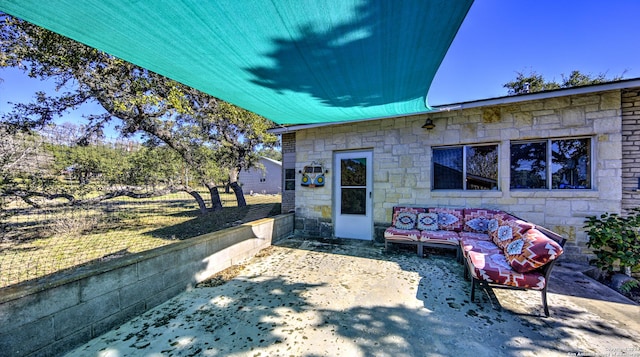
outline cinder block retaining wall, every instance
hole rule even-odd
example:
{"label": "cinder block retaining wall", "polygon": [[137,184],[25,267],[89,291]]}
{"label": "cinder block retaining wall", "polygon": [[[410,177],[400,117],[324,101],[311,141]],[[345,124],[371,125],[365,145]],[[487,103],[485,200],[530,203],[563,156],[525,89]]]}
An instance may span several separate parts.
{"label": "cinder block retaining wall", "polygon": [[6,289],[0,293],[0,356],[57,356],[117,326],[183,292],[216,273],[253,256],[262,249],[270,246],[272,242],[290,235],[293,231],[294,217],[292,213],[270,218],[266,218],[229,229],[208,234],[142,253],[81,269],[60,273],[42,280]]}

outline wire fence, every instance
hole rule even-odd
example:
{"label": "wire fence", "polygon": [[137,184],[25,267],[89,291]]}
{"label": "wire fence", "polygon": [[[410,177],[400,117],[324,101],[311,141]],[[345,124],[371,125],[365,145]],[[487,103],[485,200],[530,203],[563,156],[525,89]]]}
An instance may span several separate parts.
{"label": "wire fence", "polygon": [[[210,192],[207,188],[189,186],[188,182],[197,182],[196,178],[190,177],[180,162],[167,160],[166,152],[154,153],[134,141],[93,141],[83,146],[75,145],[77,137],[55,131],[32,135],[3,133],[0,148],[0,172],[1,176],[0,199],[0,289],[51,274],[148,250],[249,221],[278,214],[280,210],[281,195],[247,195],[247,207],[238,207],[235,195],[219,188],[223,210],[203,213],[194,197],[199,196],[207,202]],[[153,163],[152,158],[162,157],[163,164]],[[150,163],[142,160],[142,150],[150,159]],[[146,165],[147,171],[140,169]]]}

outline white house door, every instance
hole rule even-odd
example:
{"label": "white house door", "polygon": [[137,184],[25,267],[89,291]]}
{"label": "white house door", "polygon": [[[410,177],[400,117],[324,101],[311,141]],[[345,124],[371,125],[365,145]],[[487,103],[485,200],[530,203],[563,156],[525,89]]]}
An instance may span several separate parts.
{"label": "white house door", "polygon": [[334,224],[335,236],[339,238],[348,238],[368,240],[373,240],[372,184],[373,180],[372,169],[372,151],[336,152],[335,156],[334,179],[335,177],[334,207],[335,217]]}

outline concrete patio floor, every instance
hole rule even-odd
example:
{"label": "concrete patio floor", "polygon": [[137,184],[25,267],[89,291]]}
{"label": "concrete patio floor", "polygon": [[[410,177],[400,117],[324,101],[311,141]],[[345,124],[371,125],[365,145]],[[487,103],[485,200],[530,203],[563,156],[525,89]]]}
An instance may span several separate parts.
{"label": "concrete patio floor", "polygon": [[552,272],[549,297],[551,317],[544,318],[539,291],[478,290],[475,302],[469,302],[470,282],[463,279],[463,267],[456,262],[454,254],[446,251],[423,258],[404,250],[387,253],[380,247],[356,242],[335,244],[314,240],[288,239],[269,249],[270,253],[251,260],[237,277],[221,286],[192,289],[70,352],[68,356],[480,356],[640,356],[640,306],[582,274],[583,266],[561,262]]}

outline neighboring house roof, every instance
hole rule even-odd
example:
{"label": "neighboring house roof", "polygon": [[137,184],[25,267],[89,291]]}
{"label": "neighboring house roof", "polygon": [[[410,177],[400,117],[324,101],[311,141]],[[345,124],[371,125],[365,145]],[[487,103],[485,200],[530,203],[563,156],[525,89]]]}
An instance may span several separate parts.
{"label": "neighboring house roof", "polygon": [[[510,104],[536,100],[592,93],[630,88],[640,87],[640,78],[634,78],[625,80],[575,87],[551,90],[531,93],[491,98],[434,106],[435,111],[449,111],[497,105]],[[279,134],[318,127],[343,124],[347,122],[331,123],[308,124],[287,126],[283,126],[269,130],[270,133]],[[383,117],[361,120],[363,122],[367,121],[394,118],[394,116],[389,117]],[[426,111],[418,114],[434,113],[432,111]],[[414,114],[404,116],[413,116]]]}
{"label": "neighboring house roof", "polygon": [[280,161],[275,160],[267,157],[261,156],[260,158],[261,160],[265,160],[269,162],[271,162],[277,165],[282,166],[282,162]]}

